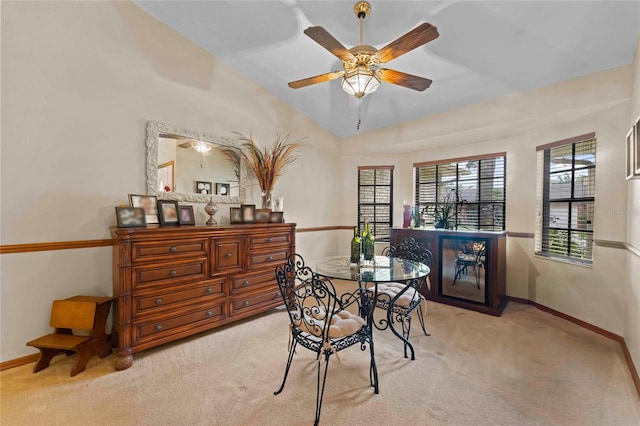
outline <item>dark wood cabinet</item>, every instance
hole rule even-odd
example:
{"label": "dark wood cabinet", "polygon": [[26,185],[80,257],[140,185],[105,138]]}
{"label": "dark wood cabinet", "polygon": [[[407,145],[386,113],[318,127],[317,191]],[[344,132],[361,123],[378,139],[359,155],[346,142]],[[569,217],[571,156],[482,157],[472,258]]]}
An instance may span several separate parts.
{"label": "dark wood cabinet", "polygon": [[505,293],[506,269],[506,232],[449,231],[443,230],[393,228],[390,232],[391,245],[397,245],[404,237],[413,237],[421,246],[430,250],[433,256],[433,263],[430,277],[431,287],[423,291],[424,296],[430,300],[498,316],[502,313],[507,302]]}
{"label": "dark wood cabinet", "polygon": [[110,228],[115,242],[113,256],[113,294],[116,300],[114,316],[113,334],[118,343],[117,371],[132,366],[134,353],[264,312],[282,303],[275,277],[275,266],[283,264],[288,255],[295,252],[295,224],[257,224],[214,227],[187,227]]}

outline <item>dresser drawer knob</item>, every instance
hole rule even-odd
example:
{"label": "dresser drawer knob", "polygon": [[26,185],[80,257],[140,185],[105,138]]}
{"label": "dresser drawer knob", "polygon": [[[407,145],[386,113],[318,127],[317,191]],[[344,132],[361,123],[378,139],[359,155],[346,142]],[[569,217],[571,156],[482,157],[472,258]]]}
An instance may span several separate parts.
{"label": "dresser drawer knob", "polygon": [[243,304],[244,308],[245,307],[249,306],[249,301],[244,301]]}
{"label": "dresser drawer knob", "polygon": [[206,294],[211,294],[213,293],[213,289],[211,288],[207,288],[206,290]]}
{"label": "dresser drawer knob", "polygon": [[243,287],[247,287],[249,285],[249,281],[248,280],[244,280],[246,281],[243,281],[242,285]]}
{"label": "dresser drawer knob", "polygon": [[163,299],[162,298],[159,298],[155,299],[155,304],[157,305],[161,305],[163,303]]}
{"label": "dresser drawer knob", "polygon": [[159,324],[155,326],[155,331],[161,331],[163,328],[164,327],[160,324]]}
{"label": "dresser drawer knob", "polygon": [[270,257],[267,257],[266,261],[268,262],[272,262],[273,261],[273,257],[272,256],[268,256]]}
{"label": "dresser drawer knob", "polygon": [[273,239],[272,238],[268,238],[266,241],[268,242],[266,243],[272,243],[273,241]]}
{"label": "dresser drawer knob", "polygon": [[225,256],[225,257],[230,258],[232,257],[232,253],[231,252],[227,252]]}
{"label": "dresser drawer knob", "polygon": [[212,312],[213,311],[206,311],[206,317],[211,317],[213,315]]}
{"label": "dresser drawer knob", "polygon": [[175,246],[171,246],[170,248],[170,252],[172,253],[176,253],[177,251],[177,247]]}
{"label": "dresser drawer knob", "polygon": [[177,273],[177,271],[175,270],[171,270],[169,274],[171,278],[172,277],[176,277]]}

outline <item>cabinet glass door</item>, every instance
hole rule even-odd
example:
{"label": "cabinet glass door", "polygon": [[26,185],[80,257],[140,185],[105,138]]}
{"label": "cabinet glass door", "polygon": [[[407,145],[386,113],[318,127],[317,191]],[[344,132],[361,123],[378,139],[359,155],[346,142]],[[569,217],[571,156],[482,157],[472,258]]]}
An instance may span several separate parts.
{"label": "cabinet glass door", "polygon": [[483,304],[487,301],[486,290],[487,272],[486,267],[488,259],[488,240],[478,238],[474,239],[455,237],[441,237],[440,252],[441,271],[440,294],[444,296],[457,298]]}

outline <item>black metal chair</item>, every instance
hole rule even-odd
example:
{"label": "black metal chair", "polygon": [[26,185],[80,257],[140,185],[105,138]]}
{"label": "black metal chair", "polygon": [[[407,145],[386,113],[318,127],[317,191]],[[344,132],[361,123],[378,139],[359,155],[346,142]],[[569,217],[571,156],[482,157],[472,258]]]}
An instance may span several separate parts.
{"label": "black metal chair", "polygon": [[[410,333],[412,313],[417,310],[420,324],[425,335],[429,336],[426,330],[424,321],[423,302],[426,310],[426,300],[420,291],[425,287],[429,287],[429,277],[412,280],[405,284],[393,282],[389,283],[378,283],[376,307],[390,312],[391,321],[401,322],[403,337],[408,341]],[[430,267],[432,266],[432,254],[428,249],[420,247],[413,237],[405,237],[398,245],[385,248],[382,254],[396,258],[420,262]],[[378,324],[374,324],[376,328],[383,329],[387,327],[386,320],[382,319]],[[407,344],[404,343],[404,355],[407,359]],[[370,287],[368,292],[373,293],[376,288]]]}
{"label": "black metal chair", "polygon": [[477,289],[480,289],[481,268],[483,271],[486,258],[486,248],[484,242],[472,241],[464,241],[460,240],[456,242],[458,250],[456,257],[456,271],[452,285],[455,285],[457,280],[460,279],[462,274],[468,274],[468,268],[471,267],[475,274],[475,278]]}
{"label": "black metal chair", "polygon": [[[370,352],[370,360],[369,379],[375,393],[378,394],[378,379],[371,328],[367,320],[357,314],[363,311],[362,300],[366,301],[367,294],[362,294],[359,290],[354,293],[346,293],[337,297],[334,286],[330,279],[314,272],[304,264],[303,257],[293,253],[288,259],[285,265],[276,267],[276,278],[290,318],[291,339],[289,346],[289,354],[281,387],[273,394],[278,395],[284,388],[297,344],[302,346],[316,353],[318,362],[315,426],[319,422],[329,361],[331,355],[356,344],[360,344],[360,350],[365,351],[368,343]],[[348,308],[357,313],[349,312]]]}

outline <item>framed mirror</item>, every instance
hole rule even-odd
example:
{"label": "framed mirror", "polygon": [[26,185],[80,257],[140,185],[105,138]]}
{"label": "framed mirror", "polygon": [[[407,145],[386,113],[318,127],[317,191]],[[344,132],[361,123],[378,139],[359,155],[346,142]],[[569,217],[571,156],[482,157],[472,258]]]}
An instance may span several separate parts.
{"label": "framed mirror", "polygon": [[246,166],[241,159],[239,142],[231,138],[213,136],[198,132],[180,128],[159,122],[152,121],[147,124],[147,159],[146,163],[147,193],[158,197],[158,199],[208,203],[212,198],[215,203],[224,204],[239,204],[244,201],[246,194],[247,173]]}

